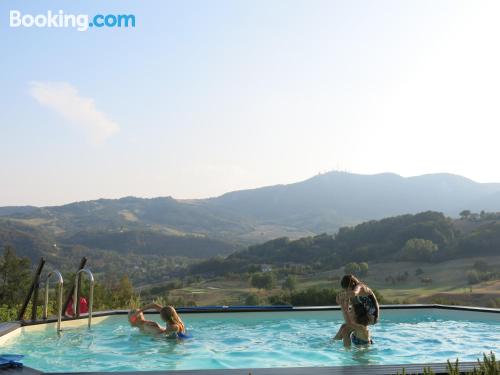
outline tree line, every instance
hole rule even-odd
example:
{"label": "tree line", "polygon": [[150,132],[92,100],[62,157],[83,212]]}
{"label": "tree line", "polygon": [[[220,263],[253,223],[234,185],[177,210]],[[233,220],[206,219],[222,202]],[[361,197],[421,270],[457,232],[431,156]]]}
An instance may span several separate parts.
{"label": "tree line", "polygon": [[264,263],[282,267],[299,265],[316,269],[329,269],[341,267],[349,263],[361,264],[376,261],[426,261],[433,262],[480,255],[485,256],[500,254],[500,221],[489,221],[467,233],[460,232],[456,227],[453,220],[438,212],[429,211],[413,215],[404,215],[378,220],[373,220],[351,227],[343,227],[334,235],[323,234],[292,240],[284,237],[249,247],[245,250],[234,253],[226,257],[216,257],[193,265],[188,269],[191,274],[223,275],[229,272],[254,272]]}

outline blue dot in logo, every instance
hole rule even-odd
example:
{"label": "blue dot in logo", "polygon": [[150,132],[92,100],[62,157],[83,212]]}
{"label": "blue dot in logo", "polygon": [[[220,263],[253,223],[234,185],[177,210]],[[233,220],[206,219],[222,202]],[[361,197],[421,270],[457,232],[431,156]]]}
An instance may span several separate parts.
{"label": "blue dot in logo", "polygon": [[89,27],[93,27],[94,26],[92,22],[90,22],[89,25]]}

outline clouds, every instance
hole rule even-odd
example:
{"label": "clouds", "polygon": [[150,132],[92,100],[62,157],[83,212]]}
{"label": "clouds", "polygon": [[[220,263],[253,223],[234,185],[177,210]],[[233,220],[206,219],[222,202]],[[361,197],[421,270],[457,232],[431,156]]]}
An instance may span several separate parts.
{"label": "clouds", "polygon": [[106,114],[98,110],[93,99],[80,96],[77,89],[72,85],[66,82],[31,82],[29,92],[41,105],[50,109],[62,116],[68,123],[78,126],[86,135],[92,144],[100,144],[118,132],[120,129],[118,124],[110,119]]}

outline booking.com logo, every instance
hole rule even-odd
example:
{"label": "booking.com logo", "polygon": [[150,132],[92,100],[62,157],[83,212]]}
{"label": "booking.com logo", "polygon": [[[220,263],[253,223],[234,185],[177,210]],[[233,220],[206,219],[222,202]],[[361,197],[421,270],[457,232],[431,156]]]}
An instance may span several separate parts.
{"label": "booking.com logo", "polygon": [[29,28],[33,27],[42,28],[74,28],[80,31],[86,31],[90,28],[124,28],[135,27],[135,15],[131,14],[126,15],[122,14],[117,15],[113,14],[99,14],[92,16],[85,14],[67,14],[62,10],[55,12],[49,11],[45,14],[23,14],[18,10],[10,10],[10,21],[9,26],[13,28],[20,27],[24,27]]}

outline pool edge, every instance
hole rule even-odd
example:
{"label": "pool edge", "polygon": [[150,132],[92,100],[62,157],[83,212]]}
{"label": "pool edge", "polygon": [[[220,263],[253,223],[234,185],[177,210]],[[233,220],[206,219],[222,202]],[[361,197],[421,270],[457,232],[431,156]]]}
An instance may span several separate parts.
{"label": "pool edge", "polygon": [[[425,369],[429,368],[433,370],[435,375],[448,374],[447,367],[447,363],[431,363],[429,364],[411,364],[389,365],[368,365],[346,366],[310,367],[252,368],[230,369],[190,370],[137,371],[123,372],[42,372],[33,368],[25,367],[22,369],[11,369],[8,373],[15,375],[106,375],[114,374],[119,375],[158,375],[162,374],[169,375],[266,375],[297,375],[301,374],[314,375],[359,375],[363,374],[376,375],[393,375],[402,373],[404,367],[407,374],[423,374]],[[475,362],[464,362],[459,364],[460,371],[470,371],[479,365]]]}
{"label": "pool edge", "polygon": [[[61,375],[65,374],[72,375],[107,375],[111,374],[126,375],[157,375],[161,374],[170,375],[198,375],[202,374],[211,375],[283,375],[288,374],[292,375],[301,374],[321,375],[332,374],[368,374],[372,375],[385,374],[393,374],[400,373],[404,367],[408,373],[422,374],[424,368],[430,368],[437,374],[447,374],[447,363],[431,363],[427,364],[370,365],[344,366],[314,367],[290,367],[231,369],[194,370],[133,371],[129,372],[43,372],[34,368],[26,367],[18,369],[2,369],[3,374],[28,375]],[[284,306],[276,308],[272,306],[240,307],[234,309],[229,306],[214,306],[201,308],[178,308],[179,312],[193,314],[200,313],[243,312],[324,311],[336,311],[340,310],[339,306],[306,306],[302,307]],[[500,309],[465,306],[430,304],[412,305],[384,305],[380,308],[387,310],[434,309],[492,313],[500,313]],[[30,326],[55,323],[56,319],[49,319],[40,321],[10,322],[0,323],[0,345],[4,342]],[[110,310],[96,313],[92,316],[104,320],[108,317],[127,314],[128,310]],[[87,323],[87,315],[76,318],[66,318],[63,320],[83,325]],[[468,371],[477,366],[477,362],[464,362],[459,364],[462,371]]]}

